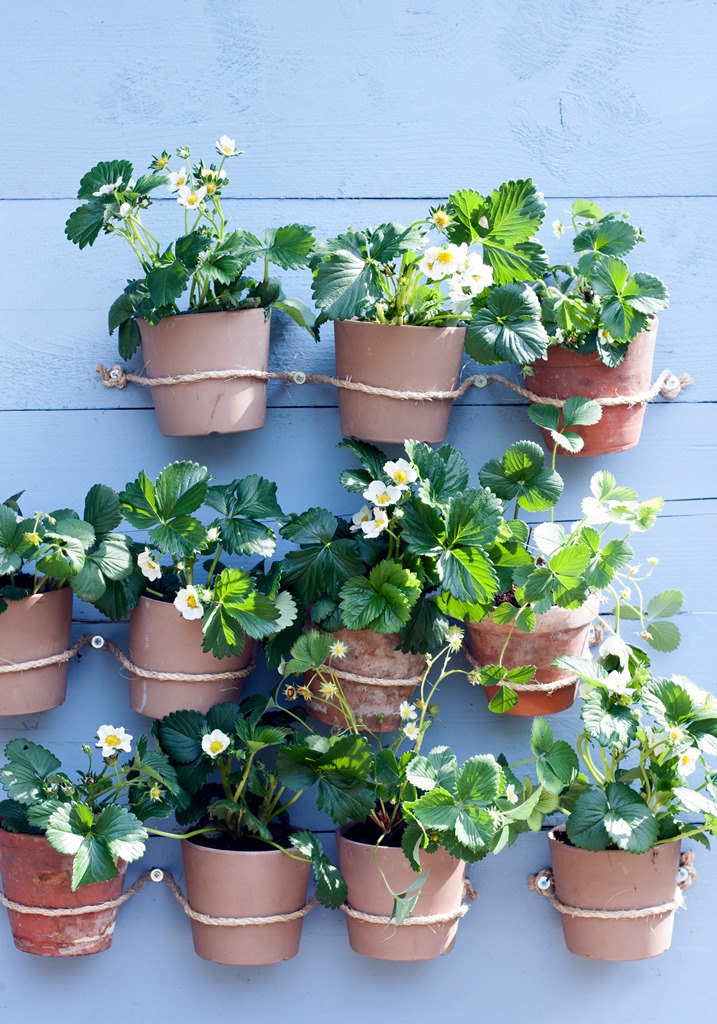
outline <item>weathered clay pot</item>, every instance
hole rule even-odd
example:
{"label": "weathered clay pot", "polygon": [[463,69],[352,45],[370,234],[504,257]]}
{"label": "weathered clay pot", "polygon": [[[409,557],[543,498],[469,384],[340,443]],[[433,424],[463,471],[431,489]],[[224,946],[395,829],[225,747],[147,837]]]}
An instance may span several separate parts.
{"label": "weathered clay pot", "polygon": [[[345,629],[332,634],[335,640],[345,642],[348,654],[342,659],[333,659],[332,670],[337,675],[343,694],[355,715],[370,731],[394,731],[400,727],[401,721],[398,709],[401,702],[410,700],[417,684],[413,682],[401,683],[393,680],[419,678],[425,670],[426,665],[424,655],[405,654],[396,647],[400,644],[399,634],[380,634],[367,630],[356,631]],[[306,706],[313,717],[328,725],[343,725],[344,718],[337,706],[312,699]],[[383,680],[382,684],[357,682],[346,678],[341,671]],[[320,682],[317,676],[306,673],[306,683],[318,696]]]}
{"label": "weathered clay pot", "polygon": [[[515,625],[503,658],[503,665],[508,669],[528,664],[537,666],[534,682],[554,682],[571,676],[566,670],[553,667],[553,660],[560,656],[588,657],[590,625],[598,613],[598,604],[592,599],[578,609],[570,610],[555,607],[537,616],[534,632],[524,633]],[[473,656],[480,666],[498,664],[504,644],[510,633],[512,624],[498,624],[490,617],[478,622],[467,622],[466,627]],[[520,716],[548,715],[564,710],[572,705],[577,696],[578,681],[552,691],[520,692],[520,686],[515,687],[519,700],[506,714]],[[484,687],[489,701],[498,693],[499,687]]]}
{"label": "weathered clay pot", "polygon": [[[168,316],[154,326],[138,319],[142,343],[142,354],[147,374],[151,377],[171,376],[208,370],[249,369],[266,371],[268,367],[270,321],[263,308]],[[152,395],[161,432],[166,436],[198,436],[213,433],[232,433],[258,429],[264,426],[266,411],[266,382],[250,378],[223,380],[209,380],[151,387]]]}
{"label": "weathered clay pot", "polygon": [[[71,890],[72,858],[55,851],[44,836],[11,833],[0,828],[0,872],[5,896],[14,902],[26,906],[45,908],[73,908],[96,905],[118,898],[122,892],[126,863],[119,861],[120,876],[113,880],[81,886],[73,894]],[[62,957],[86,955],[101,952],[111,945],[117,912],[117,907],[97,912],[73,916],[48,917],[8,910],[9,921],[15,945],[19,950],[37,955]]]}
{"label": "weathered clay pot", "polygon": [[[542,396],[564,399],[575,397],[595,398],[634,395],[646,392],[650,388],[657,327],[656,317],[651,329],[640,333],[629,345],[626,356],[621,365],[613,369],[604,365],[596,354],[588,355],[572,351],[560,345],[549,347],[546,360],[537,360],[532,366],[533,373],[526,379],[526,386],[533,392]],[[594,456],[620,452],[635,447],[639,443],[646,406],[638,403],[632,406],[603,407],[602,418],[597,424],[569,428],[584,437],[585,443],[581,452],[569,453],[558,447],[558,453],[565,455]],[[553,443],[547,431],[542,431],[546,443],[551,450]]]}
{"label": "weathered clay pot", "polygon": [[[0,615],[0,664],[22,663],[61,653],[69,649],[72,609],[72,592],[68,586],[59,590],[35,595],[16,602],[9,602],[7,610]],[[0,716],[31,714],[51,709],[64,703],[66,696],[68,662],[22,672],[0,674]]]}
{"label": "weathered clay pot", "polygon": [[[557,900],[567,905],[587,909],[612,910],[635,909],[669,904],[675,897],[680,859],[680,840],[657,846],[643,855],[612,850],[596,852],[579,849],[558,840],[556,834],[562,827],[549,834],[549,846]],[[560,913],[567,950],[578,956],[607,961],[628,961],[645,959],[659,955],[670,947],[674,920],[674,909],[645,918],[612,920],[581,918]]]}
{"label": "weathered clay pot", "polygon": [[[202,651],[202,621],[184,619],[174,605],[142,596],[137,606],[130,612],[129,659],[138,667],[149,670],[192,674],[221,673],[243,669],[250,663],[254,652],[254,641],[246,637],[244,650],[240,656],[220,659]],[[240,700],[244,679],[210,681],[175,681],[144,678],[130,672],[130,703],[133,710],[148,717],[161,718],[175,710],[190,709],[205,713],[216,703]]]}
{"label": "weathered clay pot", "polygon": [[[337,377],[375,386],[402,391],[446,391],[455,389],[464,349],[465,329],[457,327],[437,328],[339,320],[334,323]],[[434,444],[444,441],[452,406],[452,400],[415,401],[382,397],[339,388],[338,395],[341,429],[344,436],[382,443],[404,443],[408,438]]]}
{"label": "weathered clay pot", "polygon": [[[296,911],[305,906],[310,875],[310,863],[276,850],[245,852],[214,849],[184,839],[182,849],[188,903],[198,912],[217,917],[264,917]],[[298,952],[304,918],[264,925],[217,926],[191,921],[195,951],[200,957],[223,964],[246,966],[266,965],[290,959]]]}
{"label": "weathered clay pot", "polygon": [[[377,866],[377,861],[393,891],[403,892],[420,877],[412,870],[401,848],[378,846],[356,842],[346,837],[345,833],[351,828],[350,824],[337,829],[337,842],[339,867],[346,880],[348,888],[347,903],[352,909],[368,914],[387,917],[392,913],[393,899]],[[452,951],[460,919],[419,925],[390,925],[361,921],[346,914],[346,918],[351,949],[360,954],[382,960],[401,961],[429,960]],[[421,868],[430,870],[412,914],[416,917],[447,914],[459,911],[463,897],[466,865],[441,849],[431,854],[421,853]]]}

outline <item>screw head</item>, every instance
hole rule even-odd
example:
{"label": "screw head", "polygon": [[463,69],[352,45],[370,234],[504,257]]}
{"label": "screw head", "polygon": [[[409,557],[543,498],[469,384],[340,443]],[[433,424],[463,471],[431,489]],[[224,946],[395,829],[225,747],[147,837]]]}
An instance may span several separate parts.
{"label": "screw head", "polygon": [[162,869],[157,868],[153,868],[150,872],[150,877],[151,881],[155,882],[159,882],[163,881],[164,877],[164,873]]}
{"label": "screw head", "polygon": [[479,388],[483,388],[487,386],[488,382],[487,376],[484,374],[476,374],[473,383],[475,387]]}
{"label": "screw head", "polygon": [[294,383],[300,385],[306,383],[306,374],[302,371],[298,371],[294,373],[293,378]]}
{"label": "screw head", "polygon": [[678,884],[686,882],[690,877],[690,873],[688,869],[684,866],[679,868],[677,875],[677,880]]}
{"label": "screw head", "polygon": [[105,645],[105,638],[98,634],[93,636],[91,642],[91,646],[95,649],[102,649]]}
{"label": "screw head", "polygon": [[544,891],[549,889],[552,883],[550,877],[546,875],[541,875],[537,881],[537,885],[539,889]]}
{"label": "screw head", "polygon": [[116,368],[114,368],[109,371],[109,375],[110,379],[115,380],[119,379],[120,375],[120,371]]}

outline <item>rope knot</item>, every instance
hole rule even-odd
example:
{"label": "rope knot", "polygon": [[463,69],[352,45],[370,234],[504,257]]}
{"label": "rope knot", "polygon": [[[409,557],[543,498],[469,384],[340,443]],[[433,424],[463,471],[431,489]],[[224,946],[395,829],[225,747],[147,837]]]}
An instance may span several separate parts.
{"label": "rope knot", "polygon": [[127,375],[124,369],[120,366],[116,364],[107,369],[103,364],[99,364],[96,369],[101,379],[103,386],[107,388],[112,388],[121,389],[125,388],[128,382]]}
{"label": "rope knot", "polygon": [[662,397],[667,400],[672,400],[678,396],[683,390],[694,382],[692,377],[687,374],[683,374],[679,377],[670,371],[667,371],[668,375],[663,382],[659,392]]}

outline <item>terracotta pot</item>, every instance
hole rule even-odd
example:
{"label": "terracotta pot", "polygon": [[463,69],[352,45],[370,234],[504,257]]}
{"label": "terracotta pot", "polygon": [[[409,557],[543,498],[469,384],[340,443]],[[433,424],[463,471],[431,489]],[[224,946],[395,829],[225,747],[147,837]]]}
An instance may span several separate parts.
{"label": "terracotta pot", "polygon": [[[351,828],[350,824],[337,830],[337,842],[339,867],[346,880],[348,888],[347,904],[353,909],[369,914],[386,917],[391,914],[393,899],[377,866],[377,861],[393,891],[403,892],[419,877],[412,869],[401,849],[360,843],[347,838],[345,833]],[[449,953],[453,947],[460,919],[421,925],[390,925],[360,921],[346,914],[350,946],[357,953],[380,960],[403,961],[427,960]],[[440,849],[432,854],[421,853],[421,866],[428,874],[412,916],[426,916],[446,914],[459,910],[463,897],[466,865]]]}
{"label": "terracotta pot", "polygon": [[[401,720],[398,710],[401,702],[410,700],[417,683],[403,683],[391,681],[422,676],[426,666],[424,655],[406,654],[396,649],[400,642],[399,634],[380,634],[367,630],[356,631],[345,629],[331,634],[337,640],[347,644],[347,654],[342,660],[335,659],[332,667],[337,676],[343,693],[357,720],[361,719],[366,727],[372,731],[393,732],[401,726]],[[344,719],[338,707],[318,700],[310,700],[307,705],[310,715],[327,725],[343,725]],[[384,680],[383,685],[363,683],[346,679],[342,671]],[[318,694],[319,681],[317,676],[307,673],[305,679],[314,694]]]}
{"label": "terracotta pot", "polygon": [[[202,651],[202,620],[185,620],[174,605],[141,596],[139,603],[130,613],[129,652],[130,660],[138,667],[151,670],[192,674],[217,673],[241,670],[249,664],[253,656],[255,643],[247,637],[241,656],[220,659]],[[148,717],[161,718],[175,710],[192,709],[204,714],[216,703],[240,701],[244,679],[211,681],[173,681],[144,678],[130,672],[130,703],[133,710]]]}
{"label": "terracotta pot", "polygon": [[[287,855],[278,850],[247,852],[213,849],[184,839],[182,849],[188,901],[194,910],[216,917],[264,917],[296,911],[305,906],[310,875],[310,863]],[[200,957],[223,964],[246,966],[266,965],[290,959],[297,955],[304,918],[265,925],[217,926],[191,921],[195,951]]]}
{"label": "terracotta pot", "polygon": [[[5,896],[14,902],[26,906],[45,908],[74,908],[99,904],[120,897],[127,865],[121,861],[117,864],[121,875],[113,880],[81,886],[73,893],[70,888],[72,872],[72,857],[56,853],[44,836],[11,833],[0,828],[0,869]],[[22,951],[44,956],[80,956],[101,952],[111,945],[117,912],[116,908],[98,912],[72,916],[49,917],[7,910],[15,947]]]}
{"label": "terracotta pot", "polygon": [[[207,370],[249,369],[266,371],[268,367],[270,321],[263,308],[178,315],[163,318],[156,327],[138,319],[145,370],[150,377],[170,376]],[[223,380],[210,380],[152,387],[151,391],[161,432],[164,436],[199,436],[215,432],[222,434],[255,430],[264,426],[266,411],[266,382],[250,378]]]}
{"label": "terracotta pot", "polygon": [[[7,610],[0,615],[0,664],[21,663],[61,653],[70,647],[72,605],[72,592],[68,586],[59,590],[33,595],[16,602],[9,602]],[[68,661],[37,669],[0,675],[0,716],[31,714],[52,709],[64,703],[66,696]]]}
{"label": "terracotta pot", "polygon": [[[658,324],[655,318],[651,330],[641,332],[629,345],[626,356],[621,365],[613,369],[604,365],[596,354],[588,355],[572,351],[559,345],[548,348],[547,360],[539,360],[532,364],[533,373],[526,379],[526,386],[532,391],[542,396],[564,399],[571,397],[595,398],[634,395],[646,392],[650,389],[655,344]],[[594,456],[620,452],[635,447],[639,443],[646,406],[638,403],[633,406],[604,407],[601,420],[593,426],[569,428],[585,439],[584,449],[577,453],[569,453],[558,447],[558,453],[565,455]],[[546,444],[552,451],[553,443],[548,432],[542,430]]]}
{"label": "terracotta pot", "polygon": [[[560,656],[589,657],[590,625],[598,613],[598,603],[593,598],[578,609],[568,610],[556,607],[543,614],[537,615],[535,630],[526,634],[515,626],[502,660],[507,670],[528,664],[537,666],[534,682],[553,682],[570,678],[570,672],[553,666],[553,661]],[[482,666],[498,663],[512,624],[498,624],[491,617],[478,622],[465,623],[474,659]],[[576,682],[552,691],[520,693],[520,686],[515,686],[519,702],[505,714],[520,716],[548,715],[564,710],[573,704],[580,684]],[[498,693],[500,687],[484,687],[489,701]]]}
{"label": "terracotta pot", "polygon": [[[566,831],[561,827],[549,833],[549,846],[557,899],[566,905],[588,909],[611,910],[636,909],[663,905],[672,902],[675,896],[680,859],[680,840],[657,846],[642,855],[613,850],[595,852],[579,849],[557,839],[555,833]],[[560,913],[567,950],[578,956],[606,961],[628,961],[645,959],[659,955],[670,947],[674,920],[674,909],[666,912],[643,918],[610,920],[579,918]]]}
{"label": "terracotta pot", "polygon": [[[434,328],[340,320],[335,322],[336,371],[339,378],[402,391],[447,391],[455,388],[464,351],[465,329],[456,327]],[[341,429],[344,436],[382,443],[404,443],[408,438],[434,444],[444,441],[453,400],[414,401],[376,396],[339,388],[338,395]]]}

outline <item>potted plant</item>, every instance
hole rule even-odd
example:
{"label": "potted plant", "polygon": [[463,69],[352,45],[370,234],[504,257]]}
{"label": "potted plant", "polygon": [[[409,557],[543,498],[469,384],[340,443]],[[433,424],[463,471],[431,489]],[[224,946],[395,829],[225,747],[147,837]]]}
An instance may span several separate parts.
{"label": "potted plant", "polygon": [[[552,714],[572,705],[579,685],[573,673],[565,670],[565,655],[583,656],[588,653],[589,630],[605,596],[617,602],[634,593],[639,594],[639,608],[644,608],[641,583],[650,577],[658,560],[650,557],[645,572],[635,565],[631,537],[651,529],[664,503],[660,497],[640,502],[634,489],[618,485],[610,472],[596,472],[591,481],[591,493],[582,503],[583,517],[569,530],[553,521],[554,507],[562,492],[562,479],[546,464],[543,450],[533,442],[521,441],[511,446],[499,459],[489,460],[479,471],[480,482],[508,505],[515,502],[514,519],[507,522],[498,541],[488,552],[500,585],[492,599],[467,605],[443,603],[444,610],[466,619],[475,669],[470,681],[485,686],[493,711],[519,715]],[[640,612],[644,636],[656,650],[671,651],[679,645],[679,629],[663,615],[651,634],[646,632],[646,613]],[[530,529],[517,518],[521,509],[531,512],[550,510],[551,519]],[[666,591],[653,597],[650,608],[659,609],[668,596],[683,599],[677,591]]]}
{"label": "potted plant", "polygon": [[[339,655],[329,636],[314,631],[296,640],[284,669],[285,680],[311,666],[321,678],[321,699],[343,711],[343,727],[338,726],[329,738],[309,735],[304,741],[280,748],[277,760],[279,778],[288,786],[307,789],[316,782],[316,804],[336,822],[339,864],[347,884],[345,911],[351,947],[358,953],[384,960],[426,960],[451,951],[462,915],[466,866],[502,849],[527,828],[540,829],[544,814],[556,807],[556,796],[572,776],[564,770],[560,743],[549,751],[558,773],[550,777],[550,790],[527,779],[522,787],[505,760],[488,754],[472,756],[460,766],[451,748],[437,745],[424,756],[421,749],[425,734],[439,710],[432,701],[442,680],[463,670],[450,668],[451,654],[462,647],[462,630],[446,623],[445,642],[434,656],[428,656],[418,699],[396,708],[404,726],[387,746],[378,735],[369,737],[343,696]],[[287,702],[309,696],[308,687],[288,682],[283,691]]]}
{"label": "potted plant", "polygon": [[299,947],[311,868],[316,876],[316,898],[327,907],[339,907],[345,895],[345,884],[312,833],[291,828],[288,812],[301,793],[287,794],[270,760],[277,750],[295,742],[291,718],[276,711],[266,697],[256,696],[239,705],[217,704],[205,716],[195,711],[177,711],[155,723],[155,733],[162,749],[176,770],[183,791],[177,822],[189,827],[182,837],[182,855],[189,903],[193,910],[209,916],[240,919],[285,918],[219,927],[192,919],[194,947],[199,956],[223,964],[250,966],[280,962],[296,955]]}
{"label": "potted plant", "polygon": [[[577,200],[572,205],[571,219],[575,234],[573,245],[577,263],[550,266],[533,285],[540,302],[545,343],[530,355],[500,345],[479,310],[468,325],[466,344],[469,354],[480,363],[491,364],[507,361],[523,366],[528,388],[538,395],[565,400],[572,397],[609,398],[644,395],[650,387],[658,314],[668,305],[669,295],[661,279],[643,272],[631,273],[624,259],[645,236],[641,230],[627,221],[629,215],[621,212],[604,213],[593,201]],[[638,399],[635,404],[598,408],[594,418],[573,423],[578,440],[560,447],[563,454],[590,456],[622,451],[638,445],[645,407]],[[557,407],[538,405],[531,412],[531,418],[547,433],[565,425]],[[558,238],[564,233],[564,226],[557,219],[552,226]]]}
{"label": "potted plant", "polygon": [[92,747],[82,744],[88,764],[72,781],[57,757],[44,747],[24,738],[12,739],[5,748],[6,763],[0,769],[0,781],[9,798],[0,802],[0,867],[5,897],[29,910],[7,910],[16,947],[22,951],[48,956],[79,956],[99,952],[110,947],[116,918],[116,906],[73,915],[32,913],[33,909],[53,911],[91,907],[114,901],[120,896],[127,865],[143,856],[148,830],[143,823],[148,819],[170,815],[179,791],[175,774],[164,756],[148,749],[147,737],[140,737],[133,757],[120,757],[131,752],[132,736],[120,727],[105,724],[97,730],[95,748],[100,748],[102,765],[95,767]]}
{"label": "potted plant", "polygon": [[[480,309],[486,328],[507,341],[523,362],[548,344],[540,319],[540,306],[534,292],[521,282],[539,277],[548,266],[541,246],[532,238],[544,219],[545,204],[530,179],[505,183],[485,197],[472,190],[461,190],[407,228],[392,222],[361,231],[349,230],[318,246],[312,260],[314,301],[321,311],[317,323],[335,321],[336,370],[340,378],[371,387],[417,393],[415,398],[408,399],[339,388],[339,406],[342,434],[370,441],[403,443],[408,437],[433,444],[443,442],[450,414],[452,399],[420,400],[423,393],[450,392],[455,387],[463,355],[466,322]],[[434,244],[428,231],[440,234],[439,244]]]}
{"label": "potted plant", "polygon": [[[596,662],[573,657],[560,660],[584,682],[581,713],[583,729],[575,744],[583,769],[560,797],[560,808],[568,817],[565,825],[553,830],[548,837],[553,873],[543,872],[533,882],[560,910],[567,949],[579,956],[604,960],[636,960],[656,956],[670,947],[675,907],[680,903],[677,891],[681,839],[690,837],[708,844],[707,835],[717,835],[717,811],[714,767],[706,759],[717,754],[717,705],[714,698],[682,676],[655,678],[645,652],[611,635]],[[547,723],[537,718],[533,734],[539,745],[549,741]],[[574,908],[589,912],[579,917]]]}
{"label": "potted plant", "polygon": [[[349,520],[339,519],[326,509],[314,508],[290,517],[281,530],[282,537],[299,547],[284,556],[282,580],[301,609],[292,629],[277,636],[268,649],[270,664],[275,664],[300,633],[304,622],[331,635],[331,641],[344,656],[334,669],[356,717],[369,729],[395,730],[401,724],[396,710],[401,702],[409,700],[423,674],[424,657],[443,642],[442,612],[436,598],[442,593],[456,602],[489,601],[498,589],[498,580],[485,549],[496,540],[502,517],[502,502],[487,490],[468,488],[469,470],[461,454],[447,445],[435,451],[420,442],[407,442],[404,456],[392,461],[376,446],[346,439],[340,443],[358,458],[362,468],[346,470],[340,478],[347,489],[365,501]],[[341,712],[315,699],[308,704],[311,713],[330,725],[341,721]]]}
{"label": "potted plant", "polygon": [[[243,229],[229,230],[221,199],[229,181],[225,161],[240,155],[233,140],[224,135],[217,141],[214,161],[193,161],[188,147],[177,148],[178,164],[166,151],[153,159],[147,172],[135,179],[129,160],[101,161],[83,176],[77,198],[83,201],[66,222],[66,236],[81,248],[94,243],[101,232],[125,239],[139,261],[139,277],[132,279],[110,309],[108,319],[110,335],[118,328],[120,357],[130,359],[141,344],[143,361],[151,377],[157,378],[208,371],[267,371],[271,307],[281,309],[300,325],[313,332],[313,316],[299,300],[285,299],[279,282],[268,274],[270,264],[289,271],[306,266],[315,240],[310,228],[295,223],[256,234]],[[209,379],[151,387],[161,433],[170,436],[190,436],[253,430],[264,426],[266,407],[266,380],[249,377]],[[183,210],[183,232],[167,245],[157,239],[141,218],[159,189],[167,189]],[[255,280],[245,272],[257,262],[263,263],[263,275]]]}
{"label": "potted plant", "polygon": [[[130,702],[135,711],[157,719],[181,707],[205,712],[219,701],[239,700],[244,679],[253,662],[254,641],[269,636],[291,624],[297,611],[289,594],[279,592],[280,565],[264,574],[262,561],[275,551],[275,533],[263,520],[285,518],[276,500],[276,485],[256,474],[224,484],[210,485],[211,476],[205,467],[183,460],[166,466],[154,484],[143,472],[119,494],[124,514],[130,525],[148,531],[146,545],[137,544],[133,574],[125,583],[132,607],[130,615],[130,661],[142,671],[130,671]],[[255,556],[261,561],[249,570],[223,563],[224,556]],[[196,516],[212,517],[207,525]]]}
{"label": "potted plant", "polygon": [[[8,668],[61,655],[69,649],[73,593],[115,620],[127,613],[115,598],[133,569],[133,544],[127,536],[114,532],[122,520],[118,495],[105,485],[94,485],[86,496],[82,518],[70,508],[24,517],[18,504],[19,493],[0,504],[0,662]],[[66,698],[68,659],[20,671],[6,671],[0,674],[0,716],[31,714],[60,706]]]}

